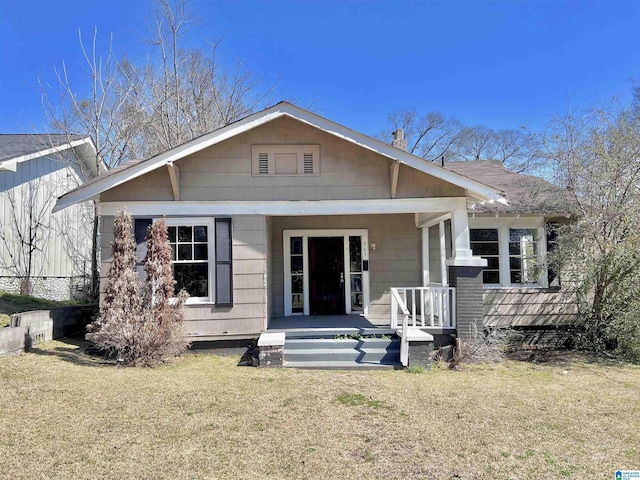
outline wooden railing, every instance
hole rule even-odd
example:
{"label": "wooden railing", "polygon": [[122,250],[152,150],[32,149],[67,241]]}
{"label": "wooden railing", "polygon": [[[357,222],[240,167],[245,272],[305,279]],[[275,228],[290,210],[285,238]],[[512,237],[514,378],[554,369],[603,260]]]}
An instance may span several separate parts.
{"label": "wooden railing", "polygon": [[403,315],[401,325],[402,329],[401,332],[400,355],[400,361],[403,366],[408,366],[408,353],[409,349],[408,340],[408,320],[410,313],[403,298],[401,297],[397,288],[391,288],[391,328],[398,330],[398,310],[400,310]]}
{"label": "wooden railing", "polygon": [[446,328],[456,328],[456,310],[455,287],[430,286],[428,287],[413,287],[391,288],[391,328],[398,329],[398,311],[400,303],[406,308],[409,322],[409,326],[423,328],[427,327]]}
{"label": "wooden railing", "polygon": [[[418,329],[427,327],[446,328],[455,328],[456,322],[456,309],[455,288],[439,286],[424,287],[391,288],[391,312],[390,325],[392,329],[401,330],[400,359],[403,366],[408,366],[408,354],[409,348],[408,341],[409,327]],[[402,316],[401,323],[398,322],[398,315],[399,311]]]}

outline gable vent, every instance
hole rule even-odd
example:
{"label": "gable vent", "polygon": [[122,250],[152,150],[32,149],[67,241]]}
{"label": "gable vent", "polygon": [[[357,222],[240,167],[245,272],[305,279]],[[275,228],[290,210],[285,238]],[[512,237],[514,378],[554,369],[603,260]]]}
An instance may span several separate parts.
{"label": "gable vent", "polygon": [[306,154],[305,152],[303,162],[304,160],[304,174],[314,174],[313,154],[307,153]]}
{"label": "gable vent", "polygon": [[268,175],[268,153],[259,153],[258,159],[258,163],[259,169],[258,171],[259,175]]}

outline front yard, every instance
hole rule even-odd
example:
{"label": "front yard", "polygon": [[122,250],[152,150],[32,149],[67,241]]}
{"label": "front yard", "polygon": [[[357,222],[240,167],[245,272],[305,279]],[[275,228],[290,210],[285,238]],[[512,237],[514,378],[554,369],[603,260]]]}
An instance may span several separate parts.
{"label": "front yard", "polygon": [[457,372],[437,369],[420,374],[398,371],[366,372],[271,370],[237,366],[240,357],[189,355],[177,363],[153,369],[118,368],[83,353],[83,342],[48,342],[31,353],[0,359],[0,478],[32,478],[402,478],[468,479],[613,478],[616,469],[640,469],[640,366],[591,362],[583,358],[560,356],[544,364],[509,361],[502,365],[469,368]]}

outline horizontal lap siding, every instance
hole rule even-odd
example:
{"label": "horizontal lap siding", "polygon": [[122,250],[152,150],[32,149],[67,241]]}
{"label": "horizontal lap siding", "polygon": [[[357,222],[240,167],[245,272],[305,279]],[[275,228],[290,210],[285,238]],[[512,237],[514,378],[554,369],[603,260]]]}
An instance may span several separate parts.
{"label": "horizontal lap siding", "polygon": [[376,243],[376,251],[369,251],[370,293],[370,313],[374,315],[388,315],[390,310],[390,287],[420,286],[421,282],[421,239],[420,232],[415,226],[414,215],[364,215],[342,216],[292,217],[271,217],[271,286],[271,311],[273,316],[284,315],[284,297],[283,231],[295,229],[369,229],[369,243]]}
{"label": "horizontal lap siding", "polygon": [[[390,159],[290,118],[279,118],[269,123],[174,162],[180,170],[180,199],[188,201],[242,201],[390,199]],[[320,144],[320,175],[306,176],[251,176],[251,147],[255,144]],[[163,167],[101,194],[101,201],[172,200],[173,196],[167,168]],[[456,196],[465,196],[464,190],[431,176],[402,165],[400,169],[397,198]]]}
{"label": "horizontal lap siding", "polygon": [[577,317],[577,306],[575,298],[565,291],[533,288],[504,288],[502,289],[486,289],[484,295],[484,325],[489,326],[499,325],[504,326],[516,326],[523,327],[563,325],[570,323]]}
{"label": "horizontal lap siding", "polygon": [[[19,231],[24,235],[28,234],[27,227],[30,223],[28,217],[30,213],[38,216],[42,213],[41,226],[37,233],[37,250],[32,256],[32,277],[75,277],[90,273],[93,214],[93,203],[87,202],[71,206],[54,214],[52,210],[57,198],[77,186],[79,179],[74,157],[66,151],[58,155],[43,156],[19,163],[16,168],[16,172],[6,171],[0,172],[0,227],[7,238],[9,250],[0,245],[0,276],[14,277],[16,273],[13,269],[2,267],[11,265],[10,252],[15,256],[26,253],[26,247],[20,247],[18,231],[15,226],[16,219],[21,226]],[[34,208],[29,212],[29,199],[33,199]]]}
{"label": "horizontal lap siding", "polygon": [[[267,305],[266,298],[266,226],[264,217],[256,216],[233,217],[233,241],[232,245],[234,298],[234,304],[230,307],[218,307],[214,305],[186,305],[185,327],[188,335],[205,335],[250,334],[257,333],[266,328]],[[102,248],[101,291],[103,291],[111,260],[111,251],[109,245],[113,238],[113,217],[103,217],[102,228]]]}

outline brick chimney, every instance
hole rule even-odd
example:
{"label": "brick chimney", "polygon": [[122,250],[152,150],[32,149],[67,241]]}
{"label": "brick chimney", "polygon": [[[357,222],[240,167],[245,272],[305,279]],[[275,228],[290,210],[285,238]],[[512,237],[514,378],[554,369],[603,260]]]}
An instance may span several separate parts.
{"label": "brick chimney", "polygon": [[407,141],[404,137],[404,134],[403,129],[400,128],[393,132],[393,136],[394,138],[392,142],[392,146],[401,150],[407,151]]}

